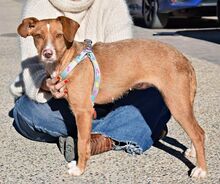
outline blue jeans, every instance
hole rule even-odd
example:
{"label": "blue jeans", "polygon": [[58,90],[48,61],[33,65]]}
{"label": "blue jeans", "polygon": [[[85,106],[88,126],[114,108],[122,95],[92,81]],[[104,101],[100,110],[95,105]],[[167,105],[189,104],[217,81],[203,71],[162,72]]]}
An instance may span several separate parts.
{"label": "blue jeans", "polygon": [[[131,153],[135,153],[139,154],[148,149],[159,136],[161,132],[170,118],[170,113],[163,100],[159,92],[154,88],[150,88],[145,90],[135,90],[130,92],[122,98],[110,104],[100,105],[94,105],[97,112],[97,119],[93,120],[92,131],[94,133],[99,133],[111,138],[121,144],[115,149],[123,149]],[[63,99],[52,99],[48,101],[48,103],[41,104],[31,100],[27,96],[23,96],[17,100],[13,110],[14,122],[14,126],[19,133],[27,138],[35,141],[48,142],[57,142],[59,136],[65,137],[70,135],[76,138],[77,133],[74,116],[69,108],[67,101]]]}

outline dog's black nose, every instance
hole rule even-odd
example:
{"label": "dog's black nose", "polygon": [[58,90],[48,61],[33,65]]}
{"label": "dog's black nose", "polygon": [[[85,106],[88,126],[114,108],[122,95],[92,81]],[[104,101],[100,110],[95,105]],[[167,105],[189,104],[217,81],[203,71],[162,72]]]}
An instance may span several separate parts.
{"label": "dog's black nose", "polygon": [[48,59],[52,57],[53,53],[54,52],[50,49],[45,49],[43,52],[43,56]]}

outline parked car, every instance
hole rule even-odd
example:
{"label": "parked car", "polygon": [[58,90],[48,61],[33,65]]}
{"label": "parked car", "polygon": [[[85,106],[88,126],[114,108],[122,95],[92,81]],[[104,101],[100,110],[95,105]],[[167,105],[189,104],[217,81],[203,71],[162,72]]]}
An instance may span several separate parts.
{"label": "parked car", "polygon": [[162,28],[166,26],[170,17],[183,17],[187,18],[191,17],[214,16],[218,16],[220,20],[220,0],[126,0],[131,14],[132,16],[137,18],[139,17],[144,18],[145,23],[147,28]]}
{"label": "parked car", "polygon": [[218,0],[217,3],[217,11],[218,21],[220,24],[220,0]]}

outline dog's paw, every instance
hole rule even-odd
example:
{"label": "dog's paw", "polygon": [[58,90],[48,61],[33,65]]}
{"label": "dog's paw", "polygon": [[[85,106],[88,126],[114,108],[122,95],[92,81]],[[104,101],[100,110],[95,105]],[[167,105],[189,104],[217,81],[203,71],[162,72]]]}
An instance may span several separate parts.
{"label": "dog's paw", "polygon": [[68,169],[69,169],[76,166],[76,161],[74,160],[70,162],[67,164]]}
{"label": "dog's paw", "polygon": [[200,179],[201,178],[205,178],[207,175],[207,171],[203,170],[202,168],[196,167],[192,170],[192,171],[190,175],[191,177]]}
{"label": "dog's paw", "polygon": [[68,171],[69,175],[78,176],[79,176],[84,172],[80,170],[80,168],[75,165],[76,166],[71,166]]}
{"label": "dog's paw", "polygon": [[195,158],[196,157],[196,153],[195,149],[191,149],[189,148],[185,151],[184,155],[187,157],[190,157]]}

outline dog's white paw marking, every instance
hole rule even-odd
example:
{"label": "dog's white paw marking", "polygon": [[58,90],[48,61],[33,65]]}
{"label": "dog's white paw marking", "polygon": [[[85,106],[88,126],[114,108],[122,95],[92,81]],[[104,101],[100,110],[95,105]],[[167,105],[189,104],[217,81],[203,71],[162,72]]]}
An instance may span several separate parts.
{"label": "dog's white paw marking", "polygon": [[201,168],[197,167],[195,167],[192,171],[190,176],[194,178],[205,178],[207,175],[207,171],[206,171]]}
{"label": "dog's white paw marking", "polygon": [[67,164],[67,166],[69,169],[76,166],[76,161],[74,160],[70,162]]}
{"label": "dog's white paw marking", "polygon": [[79,176],[83,173],[82,172],[77,166],[72,166],[68,171],[69,174],[75,176]]}
{"label": "dog's white paw marking", "polygon": [[191,157],[195,158],[196,157],[196,153],[195,149],[191,149],[189,148],[185,151],[184,155],[187,157]]}

